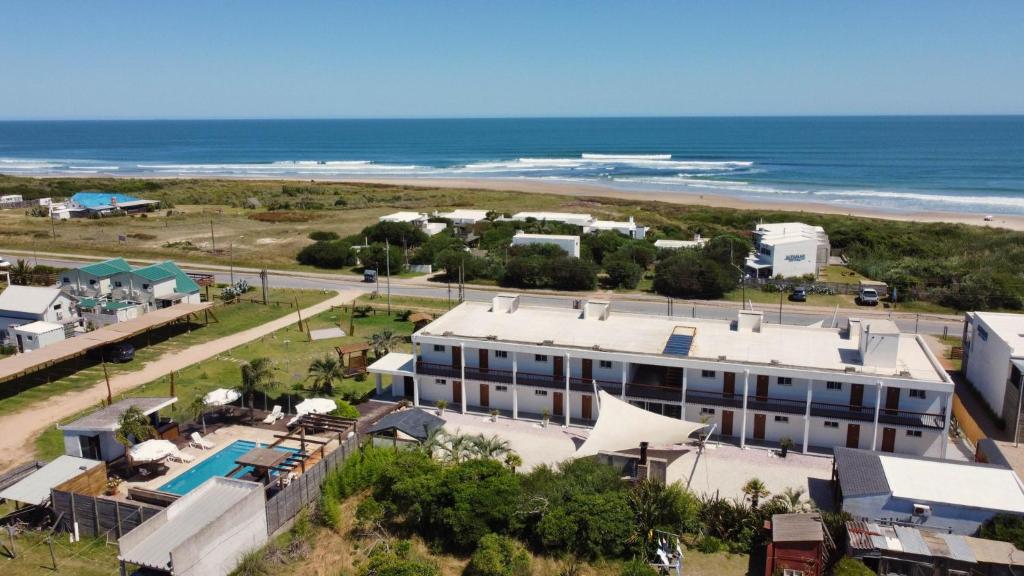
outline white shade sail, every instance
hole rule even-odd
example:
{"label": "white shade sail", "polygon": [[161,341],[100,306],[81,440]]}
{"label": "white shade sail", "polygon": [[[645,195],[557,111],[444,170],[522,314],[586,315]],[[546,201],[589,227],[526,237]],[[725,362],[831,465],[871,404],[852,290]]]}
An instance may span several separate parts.
{"label": "white shade sail", "polygon": [[151,439],[135,445],[131,447],[129,451],[132,461],[138,463],[155,462],[167,457],[178,452],[177,448],[171,441],[160,439]]}
{"label": "white shade sail", "polygon": [[636,407],[613,396],[604,391],[598,391],[599,415],[596,423],[587,439],[573,457],[593,456],[599,452],[615,452],[638,448],[641,442],[647,442],[652,446],[658,446],[685,443],[693,432],[705,427],[706,425],[664,416]]}
{"label": "white shade sail", "polygon": [[209,405],[222,406],[230,404],[238,400],[242,396],[238,391],[233,389],[220,388],[207,393],[204,397],[204,404]]}

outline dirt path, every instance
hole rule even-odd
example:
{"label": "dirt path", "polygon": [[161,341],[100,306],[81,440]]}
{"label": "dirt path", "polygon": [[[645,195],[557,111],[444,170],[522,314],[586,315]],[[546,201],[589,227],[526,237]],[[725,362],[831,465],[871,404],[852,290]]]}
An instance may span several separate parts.
{"label": "dirt path", "polygon": [[[34,440],[46,428],[61,420],[96,405],[106,398],[106,385],[101,380],[89,389],[72,392],[49,398],[47,401],[16,412],[0,419],[0,472],[32,458],[35,452]],[[237,333],[164,355],[146,365],[140,370],[116,376],[110,379],[112,391],[115,395],[162,377],[173,371],[192,365],[291,325],[297,321],[296,314],[289,314],[283,317]],[[338,293],[331,298],[302,310],[302,318],[309,318],[334,306],[349,303],[362,292],[351,290]]]}

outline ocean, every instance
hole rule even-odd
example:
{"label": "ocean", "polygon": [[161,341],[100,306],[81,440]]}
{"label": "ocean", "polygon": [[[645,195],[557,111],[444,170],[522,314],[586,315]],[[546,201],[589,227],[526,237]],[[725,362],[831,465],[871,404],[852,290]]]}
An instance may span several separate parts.
{"label": "ocean", "polygon": [[520,119],[68,121],[0,121],[0,173],[12,175],[89,175],[331,179],[350,178],[486,178],[581,182],[625,190],[716,194],[756,202],[811,202],[888,211],[937,211],[986,214],[1024,214],[1024,116],[1006,117],[578,118]]}

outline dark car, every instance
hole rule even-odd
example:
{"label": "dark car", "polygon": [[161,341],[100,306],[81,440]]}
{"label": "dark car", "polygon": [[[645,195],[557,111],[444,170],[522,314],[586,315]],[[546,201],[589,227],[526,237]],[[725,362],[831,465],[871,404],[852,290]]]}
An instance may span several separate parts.
{"label": "dark car", "polygon": [[804,287],[798,287],[793,290],[789,297],[789,300],[795,302],[806,302],[807,296],[807,289]]}
{"label": "dark car", "polygon": [[103,351],[104,360],[110,362],[123,363],[133,361],[135,351],[134,346],[128,343],[116,343],[105,347]]}

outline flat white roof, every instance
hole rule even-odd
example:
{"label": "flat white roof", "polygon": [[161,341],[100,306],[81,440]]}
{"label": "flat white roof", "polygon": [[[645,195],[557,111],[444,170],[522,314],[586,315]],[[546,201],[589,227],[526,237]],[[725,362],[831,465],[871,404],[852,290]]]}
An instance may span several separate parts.
{"label": "flat white roof", "polygon": [[616,221],[594,220],[587,225],[590,227],[600,229],[608,229],[610,230],[620,228],[636,228],[637,224],[633,221]]}
{"label": "flat white roof", "polygon": [[1024,354],[1024,314],[1001,313],[991,312],[974,312],[975,318],[983,320],[984,324],[1011,348],[1011,355],[1015,356]]}
{"label": "flat white roof", "polygon": [[927,502],[945,503],[962,506],[1024,513],[1024,485],[1011,469],[928,460],[879,455],[880,460],[893,496],[906,499]]}
{"label": "flat white roof", "polygon": [[405,211],[398,212],[379,217],[379,221],[400,222],[412,222],[418,220],[427,218],[427,215],[421,213]]}
{"label": "flat white roof", "polygon": [[414,355],[405,353],[391,352],[382,358],[376,361],[367,368],[372,373],[377,373],[399,375],[412,375],[414,371]]}
{"label": "flat white roof", "polygon": [[50,499],[50,490],[77,476],[102,464],[98,461],[66,455],[62,455],[8,488],[0,492],[0,498],[33,505],[42,505]]}
{"label": "flat white roof", "polygon": [[44,334],[55,331],[63,331],[63,326],[59,324],[42,321],[37,321],[31,323],[15,327],[13,330],[26,333],[35,334]]}
{"label": "flat white roof", "polygon": [[552,240],[567,240],[578,241],[580,237],[573,235],[536,234],[532,233],[516,233],[513,238],[513,240],[518,239],[529,239]]}
{"label": "flat white roof", "polygon": [[594,220],[590,214],[557,212],[519,212],[512,216],[512,220],[524,220],[531,218],[538,220],[545,220],[578,223],[587,223]]}
{"label": "flat white roof", "polygon": [[477,221],[486,219],[488,211],[486,210],[464,209],[458,209],[448,212],[438,212],[437,215],[444,218],[448,218],[454,220],[477,220]]}
{"label": "flat white roof", "polygon": [[769,365],[774,362],[781,366],[837,371],[841,372],[850,366],[856,373],[899,377],[901,371],[907,371],[913,379],[945,383],[944,373],[934,366],[924,344],[913,335],[902,333],[896,366],[880,367],[862,365],[857,340],[845,338],[839,329],[762,323],[760,332],[734,330],[731,321],[633,314],[612,310],[604,321],[593,318],[583,319],[581,310],[520,304],[514,313],[491,312],[491,304],[484,302],[464,302],[431,323],[417,334],[441,336],[450,331],[452,338],[495,339],[515,343],[539,345],[550,340],[554,346],[662,356],[669,338],[681,329],[693,331],[694,337],[686,358],[718,361],[724,355],[726,361]]}
{"label": "flat white roof", "polygon": [[704,245],[707,241],[706,239],[696,240],[684,240],[662,239],[654,241],[654,246],[658,248],[675,249],[681,248],[696,247]]}

